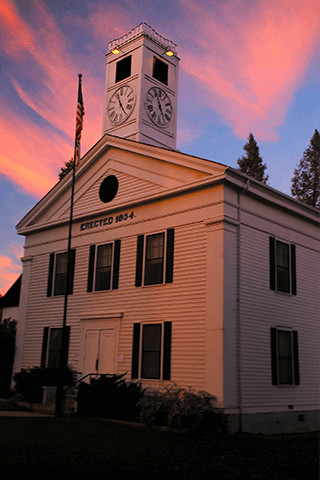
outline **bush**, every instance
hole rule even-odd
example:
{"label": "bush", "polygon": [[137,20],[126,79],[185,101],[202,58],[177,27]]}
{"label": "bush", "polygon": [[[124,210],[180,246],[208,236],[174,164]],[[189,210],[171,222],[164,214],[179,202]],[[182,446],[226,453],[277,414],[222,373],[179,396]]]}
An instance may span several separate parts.
{"label": "bush", "polygon": [[[56,386],[59,378],[59,369],[33,367],[31,368],[23,369],[14,376],[15,386],[16,392],[21,395],[23,400],[33,403],[41,403],[42,401],[43,386]],[[66,367],[64,370],[63,379],[65,387],[71,385],[74,380],[74,373],[70,367]]]}
{"label": "bush", "polygon": [[1,364],[0,373],[0,397],[9,397],[13,363],[15,350],[16,326],[17,321],[7,318],[0,321],[0,366]]}
{"label": "bush", "polygon": [[141,412],[140,417],[143,422],[149,425],[165,425],[190,431],[207,432],[205,431],[217,430],[221,431],[223,428],[223,416],[219,413],[215,403],[217,398],[206,392],[194,392],[191,387],[184,389],[175,385],[166,386],[161,390],[148,389],[140,402]]}
{"label": "bush", "polygon": [[140,383],[133,382],[129,382],[124,379],[125,374],[120,375],[102,375],[98,378],[91,379],[90,384],[83,382],[80,383],[78,393],[78,414],[96,417],[120,419],[127,420],[136,420],[139,416],[139,408],[138,404],[142,396],[143,392]]}

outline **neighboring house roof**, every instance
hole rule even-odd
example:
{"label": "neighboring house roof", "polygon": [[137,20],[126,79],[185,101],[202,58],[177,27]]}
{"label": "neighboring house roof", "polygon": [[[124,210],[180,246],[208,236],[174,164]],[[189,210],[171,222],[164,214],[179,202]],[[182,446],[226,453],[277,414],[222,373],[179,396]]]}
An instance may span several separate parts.
{"label": "neighboring house roof", "polygon": [[22,276],[21,274],[12,286],[11,286],[4,296],[0,297],[0,308],[12,307],[19,306],[20,291],[21,285],[21,280]]}

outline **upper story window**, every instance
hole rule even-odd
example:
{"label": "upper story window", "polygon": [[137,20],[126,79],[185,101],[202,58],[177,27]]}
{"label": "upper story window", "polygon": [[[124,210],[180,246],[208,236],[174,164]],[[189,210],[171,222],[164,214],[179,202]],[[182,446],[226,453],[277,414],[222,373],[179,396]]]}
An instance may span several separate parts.
{"label": "upper story window", "polygon": [[[61,253],[51,253],[49,260],[49,267],[47,289],[47,296],[65,295],[66,286],[67,282],[68,262],[68,252],[63,252]],[[68,294],[73,294],[73,283],[75,263],[75,250],[70,250],[70,276],[68,284]]]}
{"label": "upper story window", "polygon": [[274,237],[270,237],[269,240],[270,266],[270,289],[281,292],[290,293],[296,296],[296,252],[295,245],[286,243],[275,239]]}
{"label": "upper story window", "polygon": [[161,284],[173,282],[173,268],[174,246],[174,229],[168,229],[167,231],[145,236],[144,235],[138,236],[137,243],[136,274],[136,286]]}
{"label": "upper story window", "polygon": [[158,234],[152,235],[147,235],[146,240],[145,270],[144,284],[147,285],[163,283],[164,249],[164,232]]}
{"label": "upper story window", "polygon": [[89,255],[88,277],[87,290],[88,292],[116,289],[118,288],[119,276],[120,252],[121,240],[117,240],[113,243],[98,245],[91,245]]}
{"label": "upper story window", "polygon": [[163,84],[168,85],[168,64],[155,57],[153,59],[153,70],[152,77],[156,79],[163,83]]}
{"label": "upper story window", "polygon": [[297,331],[271,328],[271,347],[272,369],[272,385],[300,385],[298,351],[298,335]]}
{"label": "upper story window", "polygon": [[119,82],[131,76],[131,69],[132,59],[131,55],[123,59],[118,61],[116,65],[116,74],[115,83]]}

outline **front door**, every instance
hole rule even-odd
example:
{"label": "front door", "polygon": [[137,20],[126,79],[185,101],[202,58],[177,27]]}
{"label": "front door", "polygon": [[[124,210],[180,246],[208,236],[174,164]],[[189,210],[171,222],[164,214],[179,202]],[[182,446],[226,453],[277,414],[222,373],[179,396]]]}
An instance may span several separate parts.
{"label": "front door", "polygon": [[90,373],[109,374],[114,373],[115,363],[115,344],[116,340],[115,329],[111,328],[109,329],[87,329],[85,333],[85,340],[84,361],[83,376]]}

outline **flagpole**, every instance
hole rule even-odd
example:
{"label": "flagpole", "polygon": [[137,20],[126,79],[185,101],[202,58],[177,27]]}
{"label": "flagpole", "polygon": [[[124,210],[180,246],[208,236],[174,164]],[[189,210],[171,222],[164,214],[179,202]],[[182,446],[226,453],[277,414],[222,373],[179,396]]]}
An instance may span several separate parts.
{"label": "flagpole", "polygon": [[[76,129],[74,149],[74,155],[72,173],[71,192],[70,211],[68,237],[67,258],[67,275],[65,288],[64,303],[63,320],[62,324],[61,345],[59,363],[59,369],[57,386],[55,412],[55,417],[62,417],[64,412],[64,373],[67,366],[67,338],[68,340],[66,320],[67,322],[67,309],[68,303],[69,287],[71,280],[71,269],[72,265],[71,250],[72,230],[73,214],[74,198],[75,172],[77,159],[80,155],[80,139],[82,127],[83,106],[82,95],[82,76],[80,73],[79,75],[77,112],[76,125]],[[79,102],[81,99],[81,121],[79,121]]]}

